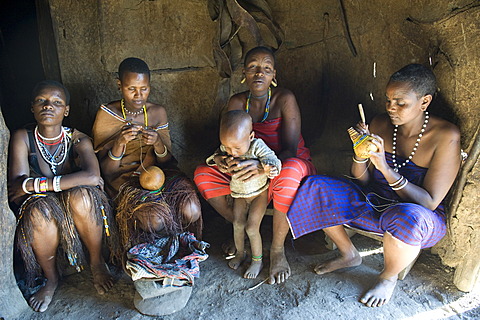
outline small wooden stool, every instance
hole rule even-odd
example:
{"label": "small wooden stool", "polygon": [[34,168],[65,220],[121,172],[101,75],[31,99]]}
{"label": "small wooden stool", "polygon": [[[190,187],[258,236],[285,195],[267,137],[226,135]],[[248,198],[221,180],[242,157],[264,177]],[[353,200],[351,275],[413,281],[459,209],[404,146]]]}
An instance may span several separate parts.
{"label": "small wooden stool", "polygon": [[[351,237],[357,233],[370,238],[378,241],[383,243],[383,235],[378,233],[363,230],[359,229],[346,225],[344,225],[345,230],[348,236]],[[419,255],[404,269],[398,274],[398,279],[403,280],[407,275],[417,260]],[[334,250],[337,248],[334,242],[325,234],[326,248],[330,250]]]}

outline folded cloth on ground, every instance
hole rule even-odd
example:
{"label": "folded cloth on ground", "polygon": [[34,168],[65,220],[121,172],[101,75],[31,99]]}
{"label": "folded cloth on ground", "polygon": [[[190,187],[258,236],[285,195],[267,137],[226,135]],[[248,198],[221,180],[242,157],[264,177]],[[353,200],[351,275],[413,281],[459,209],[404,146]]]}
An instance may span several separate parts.
{"label": "folded cloth on ground", "polygon": [[167,278],[185,281],[164,281],[164,286],[174,285],[193,285],[194,277],[199,277],[200,273],[199,262],[206,260],[208,256],[204,250],[210,245],[203,241],[198,241],[192,233],[186,232],[173,236],[159,238],[151,242],[139,244],[131,248],[127,253],[128,260],[125,267],[134,281],[140,279],[161,280]]}

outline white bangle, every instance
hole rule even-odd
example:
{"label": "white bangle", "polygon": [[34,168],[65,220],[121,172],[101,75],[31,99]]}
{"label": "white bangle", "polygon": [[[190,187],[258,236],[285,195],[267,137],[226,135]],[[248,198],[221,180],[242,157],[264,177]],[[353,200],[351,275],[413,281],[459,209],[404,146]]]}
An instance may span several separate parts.
{"label": "white bangle", "polygon": [[164,152],[160,154],[156,152],[155,148],[154,147],[154,152],[156,156],[160,158],[164,158],[167,155],[168,151],[167,147],[164,144]]}
{"label": "white bangle", "polygon": [[60,186],[60,181],[62,177],[63,176],[54,176],[53,179],[53,191],[56,192],[61,192],[62,190]]}
{"label": "white bangle", "polygon": [[29,180],[34,180],[34,178],[30,177],[29,177],[25,179],[24,180],[22,183],[22,189],[24,192],[24,193],[28,194],[32,194],[32,192],[28,191],[26,187],[26,183],[27,184]]}
{"label": "white bangle", "polygon": [[36,193],[40,193],[40,178],[35,178],[33,182],[34,192]]}
{"label": "white bangle", "polygon": [[409,181],[405,178],[404,180],[405,182],[399,186],[395,187],[391,187],[392,190],[397,191],[401,190],[401,189],[405,188]]}
{"label": "white bangle", "polygon": [[353,156],[352,159],[355,163],[361,164],[366,163],[369,159],[370,158],[366,158],[362,160],[358,160],[354,157],[356,156]]}

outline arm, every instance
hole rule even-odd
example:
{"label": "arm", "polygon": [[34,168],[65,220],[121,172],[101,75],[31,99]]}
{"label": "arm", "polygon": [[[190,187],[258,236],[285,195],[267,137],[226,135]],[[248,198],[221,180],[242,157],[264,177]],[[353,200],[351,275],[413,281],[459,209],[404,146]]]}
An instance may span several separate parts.
{"label": "arm", "polygon": [[[161,129],[157,131],[151,128],[142,128],[142,136],[143,142],[147,145],[152,145],[154,150],[153,151],[155,155],[156,161],[159,164],[167,162],[173,157],[170,152],[171,144],[170,138],[168,134],[161,134]],[[168,123],[167,114],[165,108],[158,105],[153,105],[149,108],[152,110],[151,115],[152,120],[158,120],[154,122],[164,125]]]}
{"label": "arm", "polygon": [[291,91],[284,90],[278,98],[278,103],[281,109],[282,125],[281,139],[282,143],[282,151],[278,155],[278,159],[283,160],[296,156],[301,132],[301,117],[299,108],[294,95]]}
{"label": "arm", "polygon": [[[66,190],[79,185],[85,185],[94,186],[99,185],[103,186],[103,180],[101,180],[99,167],[90,139],[85,135],[81,134],[77,139],[80,141],[74,145],[75,151],[79,157],[79,164],[82,169],[77,172],[62,175],[60,182],[60,189]],[[26,195],[22,187],[22,183],[30,176],[30,172],[28,160],[28,138],[25,130],[19,130],[13,135],[10,147],[10,160],[11,164],[9,174],[9,193],[10,201],[17,202]],[[29,180],[25,186],[26,190],[32,193],[34,193],[33,180]],[[47,191],[53,191],[53,176],[47,179]],[[51,176],[50,172],[44,176]]]}
{"label": "arm", "polygon": [[255,155],[258,159],[262,165],[266,173],[268,178],[272,179],[280,174],[281,168],[282,163],[275,154],[273,150],[268,147],[263,140],[259,139],[255,140],[256,151]]}
{"label": "arm", "polygon": [[[431,210],[435,209],[445,197],[453,183],[456,177],[461,162],[460,155],[460,134],[458,128],[451,124],[446,127],[440,128],[430,133],[437,136],[430,142],[434,146],[427,173],[422,186],[418,186],[410,183],[400,190],[396,191],[399,196],[404,200],[419,204]],[[377,136],[378,142],[376,143],[380,151],[377,153],[373,153],[371,158],[372,162],[383,175],[390,184],[394,183],[400,179],[401,175],[388,166],[382,164],[380,153],[384,153],[383,140]]]}

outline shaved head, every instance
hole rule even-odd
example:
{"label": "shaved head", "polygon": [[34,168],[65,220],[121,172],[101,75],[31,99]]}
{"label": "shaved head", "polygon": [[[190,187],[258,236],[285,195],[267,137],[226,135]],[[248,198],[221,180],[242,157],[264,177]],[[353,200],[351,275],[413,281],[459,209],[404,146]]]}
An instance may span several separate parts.
{"label": "shaved head", "polygon": [[220,135],[225,134],[233,134],[238,135],[244,133],[250,134],[252,130],[252,119],[249,114],[242,110],[232,110],[225,113],[222,117],[220,123]]}

